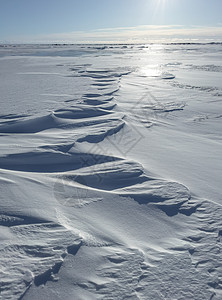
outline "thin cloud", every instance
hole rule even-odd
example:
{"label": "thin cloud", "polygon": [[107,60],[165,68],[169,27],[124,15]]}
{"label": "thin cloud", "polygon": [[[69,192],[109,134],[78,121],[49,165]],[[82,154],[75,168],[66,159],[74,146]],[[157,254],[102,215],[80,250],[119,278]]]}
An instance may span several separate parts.
{"label": "thin cloud", "polygon": [[185,40],[194,39],[202,41],[207,40],[216,40],[214,41],[222,40],[222,28],[218,26],[219,27],[207,27],[195,26],[185,27],[181,25],[140,25],[142,26],[126,27],[109,28],[87,31],[76,31],[65,33],[57,33],[48,35],[21,37],[15,41],[18,42],[43,43],[114,43],[112,42],[121,43],[137,42],[140,43],[149,42],[168,41],[177,39]]}

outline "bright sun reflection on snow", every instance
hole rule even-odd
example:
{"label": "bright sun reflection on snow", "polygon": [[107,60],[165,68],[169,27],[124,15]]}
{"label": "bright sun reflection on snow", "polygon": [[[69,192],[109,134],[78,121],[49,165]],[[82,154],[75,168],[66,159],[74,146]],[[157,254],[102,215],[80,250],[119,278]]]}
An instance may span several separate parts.
{"label": "bright sun reflection on snow", "polygon": [[147,66],[141,69],[141,72],[143,76],[150,77],[159,77],[161,74],[161,67],[158,65],[147,65]]}
{"label": "bright sun reflection on snow", "polygon": [[142,76],[151,77],[160,77],[163,71],[163,64],[164,52],[163,45],[150,45],[148,48],[144,57],[144,65],[141,69],[141,74]]}

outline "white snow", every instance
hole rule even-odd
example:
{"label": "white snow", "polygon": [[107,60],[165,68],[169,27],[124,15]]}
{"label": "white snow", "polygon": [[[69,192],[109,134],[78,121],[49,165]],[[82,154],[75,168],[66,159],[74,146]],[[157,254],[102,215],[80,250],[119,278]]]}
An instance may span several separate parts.
{"label": "white snow", "polygon": [[0,299],[68,299],[118,299],[219,300],[222,296],[222,203],[221,195],[222,111],[222,44],[166,45],[87,46],[61,45],[5,45],[0,48],[0,138],[1,142],[0,161]]}

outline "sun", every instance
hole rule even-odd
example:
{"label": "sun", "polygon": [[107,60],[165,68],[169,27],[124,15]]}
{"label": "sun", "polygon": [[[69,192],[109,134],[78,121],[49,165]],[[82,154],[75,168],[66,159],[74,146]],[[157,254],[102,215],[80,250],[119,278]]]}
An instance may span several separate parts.
{"label": "sun", "polygon": [[157,22],[162,23],[164,22],[165,14],[167,10],[167,6],[170,4],[170,0],[153,0],[152,3],[152,20],[155,24]]}
{"label": "sun", "polygon": [[155,1],[157,6],[161,8],[164,8],[168,0],[157,0]]}

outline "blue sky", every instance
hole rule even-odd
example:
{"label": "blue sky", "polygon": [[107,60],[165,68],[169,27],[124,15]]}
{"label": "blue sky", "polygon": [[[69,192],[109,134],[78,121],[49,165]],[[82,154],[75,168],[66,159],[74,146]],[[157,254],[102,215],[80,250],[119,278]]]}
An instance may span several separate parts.
{"label": "blue sky", "polygon": [[106,42],[118,41],[120,42],[133,41],[145,41],[163,39],[203,39],[222,40],[222,0],[0,0],[0,41],[19,42]]}

